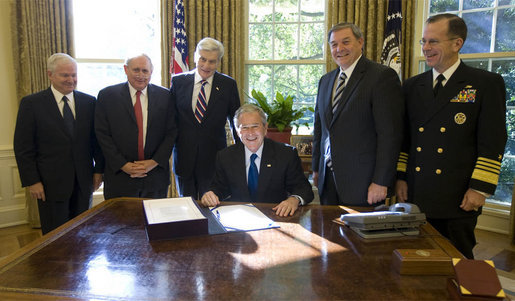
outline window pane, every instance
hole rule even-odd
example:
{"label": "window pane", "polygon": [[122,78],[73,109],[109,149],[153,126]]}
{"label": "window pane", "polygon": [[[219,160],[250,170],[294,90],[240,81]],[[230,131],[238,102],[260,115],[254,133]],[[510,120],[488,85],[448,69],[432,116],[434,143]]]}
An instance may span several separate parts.
{"label": "window pane", "polygon": [[[507,98],[507,106],[515,106],[515,58],[510,59],[498,59],[492,61],[492,71],[497,73],[501,75],[505,82]],[[513,129],[515,132],[515,127]]]}
{"label": "window pane", "polygon": [[323,0],[302,0],[301,3],[301,9],[300,13],[301,17],[301,21],[325,21],[324,18],[324,5],[325,5]]}
{"label": "window pane", "polygon": [[324,32],[323,23],[310,23],[306,24],[300,24],[300,36],[299,55],[299,59],[323,59],[323,55],[325,36],[319,33]]}
{"label": "window pane", "polygon": [[494,0],[464,0],[463,3],[463,9],[471,9],[480,8],[493,7],[494,3]]}
{"label": "window pane", "polygon": [[74,12],[74,26],[76,57],[81,58],[109,58],[113,59],[124,58],[135,53],[146,53],[154,60],[160,59],[160,32],[159,1],[119,0],[74,0],[73,4]]}
{"label": "window pane", "polygon": [[499,6],[508,5],[515,5],[515,0],[499,0],[499,4],[498,4]]}
{"label": "window pane", "polygon": [[250,24],[249,27],[249,60],[271,60],[273,47],[272,46],[272,38],[273,26],[266,24]]}
{"label": "window pane", "polygon": [[447,11],[454,11],[459,9],[459,0],[430,0],[430,14],[446,12]]}
{"label": "window pane", "polygon": [[274,49],[275,47],[274,60],[291,60],[298,59],[297,53],[298,45],[298,34],[297,36],[298,24],[277,24],[275,27],[275,42]]}
{"label": "window pane", "polygon": [[247,69],[248,81],[248,95],[254,89],[255,89],[261,92],[268,98],[272,96],[272,66],[268,65],[248,65]]}
{"label": "window pane", "polygon": [[274,6],[270,5],[269,1],[257,0],[249,0],[249,22],[268,22],[272,21],[272,11],[273,7]]}
{"label": "window pane", "polygon": [[495,52],[515,51],[515,31],[514,27],[515,21],[515,11],[514,7],[509,9],[499,9],[498,11],[497,24],[496,37]]}
{"label": "window pane", "polygon": [[279,92],[285,95],[294,95],[297,99],[297,87],[298,65],[274,65],[274,93]]}
{"label": "window pane", "polygon": [[92,95],[96,97],[100,90],[108,86],[122,82],[127,81],[124,71],[123,64],[90,63],[78,63],[77,65],[78,79],[77,90]]}
{"label": "window pane", "polygon": [[275,22],[294,21],[298,21],[298,0],[275,0]]}
{"label": "window pane", "polygon": [[486,53],[490,52],[490,45],[492,29],[492,21],[493,13],[490,9],[490,11],[486,11],[469,13],[463,13],[463,18],[466,23],[468,28],[468,32],[467,39],[461,51],[463,53]]}
{"label": "window pane", "polygon": [[501,59],[492,61],[492,71],[500,74],[504,79],[506,87],[507,99],[507,110],[506,119],[508,135],[508,138],[505,150],[505,155],[502,163],[498,186],[495,195],[491,198],[504,202],[511,203],[511,195],[513,190],[515,174],[515,59]]}

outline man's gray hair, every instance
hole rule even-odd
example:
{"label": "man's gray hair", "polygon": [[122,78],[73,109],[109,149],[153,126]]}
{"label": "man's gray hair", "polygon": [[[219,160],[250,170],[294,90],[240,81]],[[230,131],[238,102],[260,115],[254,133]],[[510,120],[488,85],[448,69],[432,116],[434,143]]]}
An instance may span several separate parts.
{"label": "man's gray hair", "polygon": [[224,54],[224,47],[222,43],[215,39],[209,37],[205,37],[207,38],[204,38],[197,44],[196,49],[194,55],[194,62],[196,63],[198,60],[200,56],[200,52],[201,50],[210,52],[215,50],[218,54],[218,61],[219,59],[220,61]]}
{"label": "man's gray hair", "polygon": [[253,104],[247,103],[241,106],[235,113],[234,118],[234,124],[236,128],[238,128],[240,124],[239,123],[239,118],[242,114],[247,113],[252,113],[256,112],[260,115],[263,126],[266,126],[267,122],[267,116],[265,112],[259,107]]}
{"label": "man's gray hair", "polygon": [[47,60],[47,71],[54,72],[57,66],[58,65],[62,63],[72,63],[76,64],[76,60],[69,55],[64,53],[55,53],[50,56]]}
{"label": "man's gray hair", "polygon": [[327,40],[330,44],[330,38],[332,33],[346,28],[351,28],[352,32],[356,39],[364,38],[361,29],[356,25],[352,23],[347,22],[343,22],[335,25],[330,29],[328,33]]}
{"label": "man's gray hair", "polygon": [[152,62],[150,58],[147,54],[143,53],[141,53],[141,54],[127,58],[124,65],[129,66],[130,62],[134,59],[140,57],[145,57],[148,61],[150,65],[151,69],[152,72],[153,70],[153,66]]}

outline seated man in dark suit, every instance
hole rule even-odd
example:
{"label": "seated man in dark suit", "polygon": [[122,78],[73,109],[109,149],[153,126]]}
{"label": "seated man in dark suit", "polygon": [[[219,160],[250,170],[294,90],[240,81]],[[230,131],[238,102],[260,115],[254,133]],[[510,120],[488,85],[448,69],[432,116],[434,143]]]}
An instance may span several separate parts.
{"label": "seated man in dark suit", "polygon": [[281,202],[272,209],[280,216],[293,215],[299,205],[305,205],[313,200],[312,187],[304,175],[299,157],[295,148],[266,138],[267,126],[267,118],[264,112],[256,106],[251,104],[245,104],[235,112],[234,123],[242,143],[238,143],[218,152],[216,160],[216,169],[214,178],[209,191],[202,196],[201,203],[205,206],[214,206],[219,204],[220,200],[229,201],[274,203]]}

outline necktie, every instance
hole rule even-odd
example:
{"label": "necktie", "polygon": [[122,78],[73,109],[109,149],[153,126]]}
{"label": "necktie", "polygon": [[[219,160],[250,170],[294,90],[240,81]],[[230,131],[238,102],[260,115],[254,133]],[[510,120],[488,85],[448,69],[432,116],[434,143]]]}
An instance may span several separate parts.
{"label": "necktie", "polygon": [[138,160],[144,160],[144,155],[143,134],[143,116],[141,103],[140,99],[141,91],[137,91],[136,94],[136,101],[134,107],[135,115],[137,123],[138,129]]}
{"label": "necktie", "polygon": [[437,82],[434,88],[433,92],[435,97],[438,95],[439,90],[443,87],[442,83],[445,78],[443,74],[439,74],[437,78]]}
{"label": "necktie", "polygon": [[340,75],[338,81],[337,87],[333,98],[332,105],[332,113],[334,114],[336,110],[338,107],[341,97],[342,96],[345,84],[345,82],[347,78],[346,74],[344,72],[340,72]]}
{"label": "necktie", "polygon": [[251,155],[250,160],[250,164],[248,174],[248,186],[251,197],[252,198],[254,198],[256,194],[258,185],[258,176],[259,176],[257,167],[255,163],[255,158],[256,160],[257,156],[255,153]]}
{"label": "necktie", "polygon": [[207,83],[207,81],[202,79],[201,84],[201,88],[198,95],[195,111],[195,116],[198,122],[202,124],[202,120],[204,117],[207,107],[206,99],[205,94],[205,90],[204,88]]}
{"label": "necktie", "polygon": [[64,102],[63,109],[63,117],[65,125],[70,135],[73,136],[74,132],[74,119],[73,114],[69,106],[68,102],[68,98],[65,96],[63,96],[62,101]]}

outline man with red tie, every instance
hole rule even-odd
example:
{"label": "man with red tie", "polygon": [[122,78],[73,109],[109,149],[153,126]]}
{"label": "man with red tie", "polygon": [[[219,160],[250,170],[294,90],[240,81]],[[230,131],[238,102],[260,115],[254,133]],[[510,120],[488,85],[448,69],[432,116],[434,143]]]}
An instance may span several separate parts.
{"label": "man with red tie", "polygon": [[149,83],[153,69],[151,60],[147,55],[144,54],[127,59],[124,69],[129,81],[105,88],[99,92],[95,118],[95,127],[98,140],[106,159],[104,195],[106,199],[118,197],[132,197],[159,198],[166,197],[170,181],[169,160],[176,136],[174,104],[170,101],[169,90]]}

